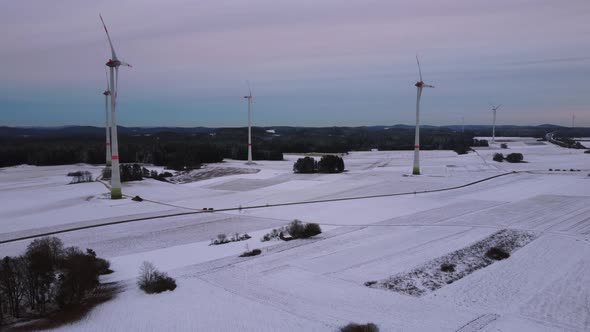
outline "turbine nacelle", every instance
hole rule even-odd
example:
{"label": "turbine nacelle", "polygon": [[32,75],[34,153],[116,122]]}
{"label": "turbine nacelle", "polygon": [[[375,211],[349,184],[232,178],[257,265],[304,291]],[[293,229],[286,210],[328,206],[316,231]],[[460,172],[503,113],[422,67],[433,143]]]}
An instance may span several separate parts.
{"label": "turbine nacelle", "polygon": [[424,82],[420,81],[416,83],[415,86],[419,88],[425,88],[423,87],[430,88],[434,88],[434,86],[432,85],[425,84]]}
{"label": "turbine nacelle", "polygon": [[106,90],[108,91],[105,91],[104,90],[103,95],[108,96],[110,95],[110,91]]}
{"label": "turbine nacelle", "polygon": [[118,68],[116,67],[123,66],[132,67],[130,64],[123,62],[117,59],[116,60],[110,59],[106,64],[106,66],[113,68]]}

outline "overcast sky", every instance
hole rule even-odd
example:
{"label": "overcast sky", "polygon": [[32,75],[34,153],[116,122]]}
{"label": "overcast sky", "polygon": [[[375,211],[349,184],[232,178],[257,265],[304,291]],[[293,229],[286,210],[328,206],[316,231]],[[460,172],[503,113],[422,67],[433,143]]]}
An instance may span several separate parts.
{"label": "overcast sky", "polygon": [[68,0],[0,1],[0,125],[48,126],[61,125],[103,125],[104,119],[105,63],[111,54],[98,15],[103,13],[119,58],[132,64],[134,68],[121,68],[118,113],[119,124],[138,126],[244,126],[247,120],[246,79],[251,81],[255,99],[253,120],[256,125],[355,126],[367,125],[412,124],[415,120],[416,82],[418,78],[415,55],[419,53],[425,82],[435,85],[435,89],[425,90],[422,99],[421,123],[435,125],[460,124],[463,116],[466,124],[488,124],[493,117],[488,103],[501,103],[505,106],[498,112],[498,124],[571,124],[572,113],[576,114],[576,125],[590,126],[590,0],[499,0],[493,1],[458,0],[444,1],[244,0],[90,1]]}

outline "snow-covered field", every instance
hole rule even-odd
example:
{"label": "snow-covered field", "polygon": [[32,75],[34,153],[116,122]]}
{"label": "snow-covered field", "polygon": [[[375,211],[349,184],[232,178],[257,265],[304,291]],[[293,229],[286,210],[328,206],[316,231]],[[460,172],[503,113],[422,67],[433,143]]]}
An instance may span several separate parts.
{"label": "snow-covered field", "polygon": [[[530,138],[501,138],[488,148],[477,148],[477,152],[459,156],[450,151],[426,151],[421,153],[423,176],[409,176],[413,151],[380,152],[353,152],[344,157],[347,171],[341,174],[292,174],[292,166],[298,156],[286,155],[286,161],[259,161],[255,166],[232,160],[207,167],[256,169],[257,173],[236,174],[175,185],[151,180],[124,184],[123,193],[147,199],[142,202],[108,200],[106,187],[99,182],[69,185],[68,171],[87,170],[98,176],[101,167],[82,165],[46,167],[23,166],[0,169],[0,241],[70,228],[133,219],[137,221],[58,234],[65,244],[94,248],[99,255],[109,259],[115,272],[103,280],[121,282],[125,289],[116,298],[93,309],[85,319],[58,329],[67,331],[333,331],[349,322],[374,322],[384,331],[590,331],[590,156],[579,150],[567,149]],[[420,297],[364,286],[365,281],[385,279],[409,271],[488,237],[501,229],[516,229],[534,233],[535,239],[506,258]],[[140,263],[146,259],[177,279],[178,289],[157,295],[145,295],[134,286]],[[284,225],[295,218],[321,224],[324,233],[309,240],[260,242],[261,236],[270,230]],[[252,239],[218,246],[208,246],[219,233],[231,234],[248,232]],[[491,157],[496,153],[522,152],[526,163],[495,163]],[[0,256],[21,254],[30,240],[0,244]],[[411,193],[453,187],[513,171],[517,172],[459,189],[429,193]],[[272,206],[276,204],[390,194],[410,193],[403,195]],[[239,259],[240,252],[256,248],[263,249],[260,256]],[[224,211],[201,213],[204,206]],[[500,143],[508,144],[508,149],[500,149]],[[196,212],[169,217],[165,215]]]}

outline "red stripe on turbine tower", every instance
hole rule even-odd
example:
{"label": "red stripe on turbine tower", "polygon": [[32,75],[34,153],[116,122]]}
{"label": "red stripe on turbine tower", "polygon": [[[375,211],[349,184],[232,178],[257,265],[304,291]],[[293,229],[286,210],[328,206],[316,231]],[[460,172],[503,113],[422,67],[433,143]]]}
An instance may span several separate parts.
{"label": "red stripe on turbine tower", "polygon": [[112,158],[112,160],[118,160],[119,158],[119,156],[117,155],[113,155]]}
{"label": "red stripe on turbine tower", "polygon": [[415,145],[415,149],[419,149],[421,147],[419,145]]}

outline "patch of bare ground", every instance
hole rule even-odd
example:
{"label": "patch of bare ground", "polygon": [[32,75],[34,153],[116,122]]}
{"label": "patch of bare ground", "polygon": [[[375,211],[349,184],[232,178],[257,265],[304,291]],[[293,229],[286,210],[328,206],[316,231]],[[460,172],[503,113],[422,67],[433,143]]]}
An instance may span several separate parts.
{"label": "patch of bare ground", "polygon": [[[408,295],[419,297],[452,283],[470,274],[491,264],[497,260],[509,258],[510,254],[534,240],[537,236],[530,232],[519,230],[503,229],[469,246],[432,260],[408,272],[404,272],[379,281],[369,281],[364,284],[368,287],[386,289]],[[493,255],[498,251],[506,255]]]}
{"label": "patch of bare ground", "polygon": [[224,176],[244,174],[252,174],[257,173],[261,170],[257,169],[248,168],[226,167],[205,167],[200,169],[185,171],[183,171],[167,179],[169,182],[179,184],[187,183],[205,180]]}
{"label": "patch of bare ground", "polygon": [[100,285],[97,289],[82,302],[76,305],[72,305],[51,313],[45,317],[34,320],[29,322],[19,323],[9,327],[4,331],[37,331],[53,329],[65,325],[73,323],[82,319],[95,307],[112,299],[122,290],[122,286],[114,282]]}

